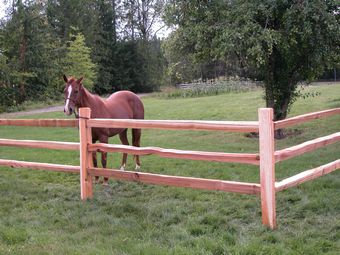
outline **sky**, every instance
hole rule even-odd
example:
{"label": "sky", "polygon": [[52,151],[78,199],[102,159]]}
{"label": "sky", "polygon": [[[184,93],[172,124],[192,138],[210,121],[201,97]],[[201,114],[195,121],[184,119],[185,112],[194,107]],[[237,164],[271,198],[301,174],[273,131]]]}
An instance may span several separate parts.
{"label": "sky", "polygon": [[5,15],[5,6],[4,1],[0,1],[0,18],[3,18]]}

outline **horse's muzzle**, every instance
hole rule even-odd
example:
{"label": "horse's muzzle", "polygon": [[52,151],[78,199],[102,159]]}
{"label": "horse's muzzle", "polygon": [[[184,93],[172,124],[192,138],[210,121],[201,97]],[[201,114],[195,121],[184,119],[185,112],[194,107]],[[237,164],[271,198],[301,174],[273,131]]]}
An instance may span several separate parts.
{"label": "horse's muzzle", "polygon": [[69,116],[72,115],[73,111],[73,109],[72,108],[68,108],[67,111],[64,107],[64,113]]}

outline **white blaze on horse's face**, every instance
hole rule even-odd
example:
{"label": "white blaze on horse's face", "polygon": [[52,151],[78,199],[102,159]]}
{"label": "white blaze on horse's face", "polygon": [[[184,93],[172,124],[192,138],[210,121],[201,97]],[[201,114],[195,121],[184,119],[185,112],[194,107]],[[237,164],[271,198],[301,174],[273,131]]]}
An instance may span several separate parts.
{"label": "white blaze on horse's face", "polygon": [[83,76],[77,80],[72,77],[68,78],[64,75],[63,77],[66,84],[65,88],[64,93],[65,102],[64,111],[66,115],[70,115],[75,112],[76,108],[79,107],[78,103],[79,105],[80,94],[83,88],[82,85]]}
{"label": "white blaze on horse's face", "polygon": [[70,99],[72,92],[72,87],[70,84],[67,89],[67,95],[64,108],[64,111],[66,115],[71,115],[73,110],[70,106]]}

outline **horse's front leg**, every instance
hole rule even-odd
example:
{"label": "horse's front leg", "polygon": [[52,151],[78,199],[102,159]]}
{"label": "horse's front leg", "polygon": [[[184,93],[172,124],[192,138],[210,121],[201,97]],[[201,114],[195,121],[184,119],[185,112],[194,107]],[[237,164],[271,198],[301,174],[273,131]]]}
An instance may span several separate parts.
{"label": "horse's front leg", "polygon": [[[98,165],[97,162],[97,153],[96,152],[92,152],[92,155],[93,165],[96,169]],[[99,176],[95,176],[95,182],[98,183],[99,181]]]}
{"label": "horse's front leg", "polygon": [[[101,163],[103,168],[106,168],[107,166],[107,152],[101,152]],[[99,139],[99,141],[102,143],[108,143],[108,138],[106,135],[104,138],[104,136]],[[104,177],[103,185],[108,185],[108,178],[106,177]]]}

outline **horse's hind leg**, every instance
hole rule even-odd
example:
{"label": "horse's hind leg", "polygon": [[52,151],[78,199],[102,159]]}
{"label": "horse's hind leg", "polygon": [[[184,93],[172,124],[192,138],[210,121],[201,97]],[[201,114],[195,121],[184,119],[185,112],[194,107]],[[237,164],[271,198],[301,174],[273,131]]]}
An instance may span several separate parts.
{"label": "horse's hind leg", "polygon": [[[138,147],[140,147],[141,131],[141,129],[132,129],[132,134],[133,146]],[[139,170],[140,168],[140,160],[139,155],[134,155],[135,161],[136,161],[136,165],[135,170]]]}
{"label": "horse's hind leg", "polygon": [[[122,144],[125,145],[129,145],[128,139],[127,136],[127,129],[124,130],[124,131],[119,134],[120,139]],[[127,154],[125,153],[123,153],[121,166],[120,170],[125,170],[127,158]]]}

